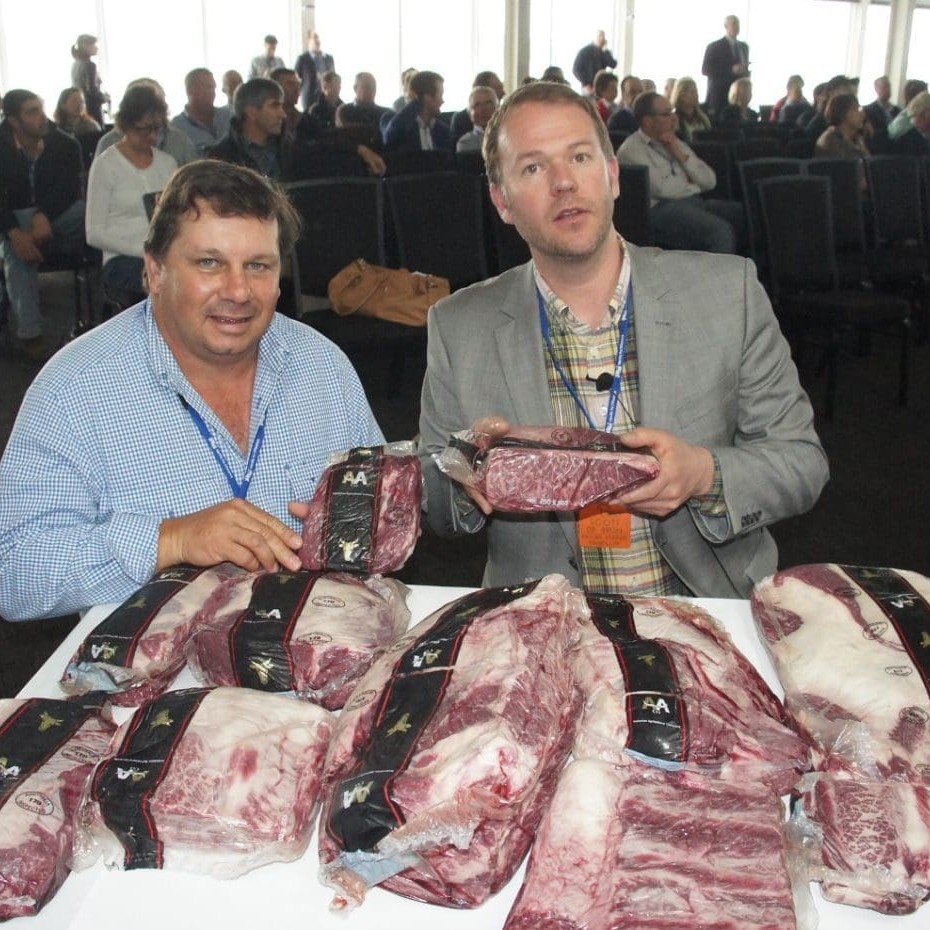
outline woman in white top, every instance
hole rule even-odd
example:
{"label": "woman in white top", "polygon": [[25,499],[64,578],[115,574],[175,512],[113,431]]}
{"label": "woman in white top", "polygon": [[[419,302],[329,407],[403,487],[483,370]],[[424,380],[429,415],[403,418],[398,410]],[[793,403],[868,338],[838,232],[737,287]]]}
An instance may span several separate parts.
{"label": "woman in white top", "polygon": [[142,282],[143,260],[143,244],[148,231],[150,213],[155,199],[177,167],[176,159],[153,146],[167,119],[167,108],[163,97],[149,84],[137,84],[128,88],[120,104],[115,124],[123,134],[122,139],[96,157],[92,162],[88,181],[86,219],[86,239],[89,244],[103,251],[103,285],[106,294],[123,308],[144,298]]}

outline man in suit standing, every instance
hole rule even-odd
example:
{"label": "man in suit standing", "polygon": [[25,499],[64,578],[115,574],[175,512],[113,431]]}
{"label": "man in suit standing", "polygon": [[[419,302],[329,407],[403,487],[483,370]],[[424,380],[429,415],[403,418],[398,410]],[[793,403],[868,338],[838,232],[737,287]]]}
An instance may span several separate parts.
{"label": "man in suit standing", "polygon": [[441,75],[430,71],[420,71],[411,79],[410,86],[413,99],[391,119],[384,129],[384,151],[451,150],[450,128],[438,118],[443,104],[444,80]]}
{"label": "man in suit standing", "polygon": [[749,49],[746,43],[738,40],[740,29],[739,19],[734,15],[728,15],[724,21],[725,35],[720,39],[710,43],[706,46],[702,67],[702,73],[708,80],[705,108],[713,118],[717,116],[727,104],[727,99],[730,86],[735,79],[749,75]]}
{"label": "man in suit standing", "polygon": [[[826,459],[813,427],[813,413],[752,262],[732,256],[638,248],[623,241],[611,223],[619,170],[606,129],[592,103],[564,86],[537,82],[511,93],[489,123],[483,147],[493,203],[505,222],[513,224],[529,246],[533,260],[494,279],[463,289],[431,309],[428,326],[428,359],[420,417],[421,450],[427,486],[426,520],[440,536],[474,532],[487,522],[489,555],[484,583],[503,586],[556,571],[591,590],[746,598],[753,583],[775,570],[778,556],[766,525],[810,508],[827,478]],[[659,477],[623,494],[603,513],[494,514],[480,494],[469,493],[440,473],[430,455],[445,447],[451,432],[474,425],[496,434],[507,429],[508,423],[595,427],[622,434],[630,447],[647,447],[660,463]]]}

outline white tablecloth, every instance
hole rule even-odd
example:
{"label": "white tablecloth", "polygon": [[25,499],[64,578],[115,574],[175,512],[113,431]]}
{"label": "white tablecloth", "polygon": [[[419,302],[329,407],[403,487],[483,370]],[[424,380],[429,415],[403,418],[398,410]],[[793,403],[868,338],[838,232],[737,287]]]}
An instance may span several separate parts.
{"label": "white tablecloth", "polygon": [[[99,864],[85,872],[72,874],[55,897],[36,918],[20,918],[4,924],[4,930],[165,930],[169,928],[221,928],[225,930],[325,930],[329,928],[348,930],[434,930],[439,925],[445,930],[500,930],[522,882],[523,870],[496,896],[476,911],[458,911],[412,902],[376,888],[371,891],[364,904],[347,918],[328,911],[330,892],[317,881],[316,837],[304,857],[296,862],[263,867],[231,882],[167,871],[108,872]],[[930,904],[912,916],[891,918],[860,909],[823,902],[816,887],[812,893],[820,918],[820,930],[930,930]],[[770,662],[756,634],[746,601],[699,599],[698,603],[721,621],[739,647],[777,694],[781,693]],[[93,608],[22,691],[21,696],[62,697],[58,680],[67,662],[85,635],[113,608],[112,605]],[[409,601],[413,622],[471,589],[414,585]],[[197,685],[187,670],[178,677],[175,688]],[[117,710],[117,720],[124,720],[130,711]]]}

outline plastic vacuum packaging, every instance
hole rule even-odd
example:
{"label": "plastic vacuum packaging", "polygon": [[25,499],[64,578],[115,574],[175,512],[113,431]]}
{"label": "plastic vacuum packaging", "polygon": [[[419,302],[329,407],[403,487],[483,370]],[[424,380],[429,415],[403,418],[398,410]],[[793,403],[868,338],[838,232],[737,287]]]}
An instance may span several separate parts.
{"label": "plastic vacuum packaging", "polygon": [[0,920],[35,914],[51,899],[67,876],[73,833],[73,819],[79,803],[84,782],[105,751],[115,728],[101,693],[66,700],[38,698],[0,700]]}
{"label": "plastic vacuum packaging", "polygon": [[341,713],[327,760],[327,785],[320,831],[321,878],[336,891],[334,907],[350,907],[362,901],[367,888],[375,884],[413,899],[455,907],[476,907],[509,881],[527,850],[570,747],[579,708],[569,654],[586,611],[583,595],[558,574],[517,587],[480,590],[444,606],[411,630],[372,666]]}
{"label": "plastic vacuum packaging", "polygon": [[128,869],[177,869],[229,879],[274,861],[290,861],[302,855],[309,842],[318,806],[323,764],[332,724],[332,714],[316,705],[290,697],[242,688],[172,690],[136,711],[114,736],[108,757],[97,766],[84,791],[75,841],[74,868],[85,868],[102,856],[107,867]]}
{"label": "plastic vacuum packaging", "polygon": [[188,662],[196,678],[203,684],[241,686],[265,691],[294,692],[331,710],[341,708],[355,684],[378,654],[406,630],[410,617],[405,600],[408,589],[398,581],[377,576],[362,578],[345,573],[293,572],[280,571],[242,576],[229,581],[230,588],[218,609],[202,612],[187,648]]}
{"label": "plastic vacuum packaging", "polygon": [[574,748],[575,758],[596,757],[615,764],[629,764],[635,760],[670,770],[686,769],[709,775],[767,785],[778,794],[788,794],[800,774],[810,768],[810,750],[805,740],[796,732],[784,708],[749,661],[736,649],[728,633],[705,611],[694,604],[667,598],[588,594],[592,622],[584,625],[582,643],[576,654],[579,683],[586,701]]}
{"label": "plastic vacuum packaging", "polygon": [[245,573],[229,562],[208,568],[181,565],[162,571],[119,606],[87,636],[70,661],[61,679],[61,686],[67,693],[80,694],[95,690],[105,691],[114,705],[138,706],[165,690],[185,663],[185,645],[192,632],[198,612],[225,594],[224,581]]}
{"label": "plastic vacuum packaging", "polygon": [[780,798],[752,784],[741,785],[688,772],[667,772],[639,764],[615,767],[600,760],[573,761],[562,773],[557,791],[537,834],[522,888],[504,925],[507,930],[814,930],[816,917],[806,878],[788,837]]}
{"label": "plastic vacuum packaging", "polygon": [[785,690],[785,704],[823,755],[838,756],[857,768],[863,777],[879,780],[888,777],[930,786],[930,579],[912,571],[814,563],[784,570],[756,585],[751,597],[752,612]]}
{"label": "plastic vacuum packaging", "polygon": [[438,467],[452,479],[479,491],[495,510],[518,512],[551,511],[574,511],[596,501],[630,489],[655,477],[659,471],[659,463],[650,453],[625,446],[619,436],[587,428],[548,426],[513,427],[506,435],[497,437],[469,430],[453,433],[445,450],[433,455]]}
{"label": "plastic vacuum packaging", "polygon": [[303,526],[303,543],[298,553],[304,568],[322,571],[345,571],[366,574],[386,573],[400,569],[413,552],[419,534],[422,493],[422,470],[413,442],[399,442],[383,446],[357,448],[333,456],[320,479]]}

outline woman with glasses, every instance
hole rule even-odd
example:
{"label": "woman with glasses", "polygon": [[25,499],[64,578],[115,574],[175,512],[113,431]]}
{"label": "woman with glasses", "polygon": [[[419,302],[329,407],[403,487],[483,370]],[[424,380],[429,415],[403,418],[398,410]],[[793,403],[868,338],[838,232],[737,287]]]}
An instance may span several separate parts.
{"label": "woman with glasses", "polygon": [[122,135],[120,141],[96,156],[91,166],[87,189],[86,237],[89,244],[103,251],[103,285],[105,294],[122,309],[144,298],[142,282],[143,244],[148,231],[149,217],[156,198],[177,166],[176,159],[155,146],[159,135],[166,125],[167,108],[163,97],[150,84],[136,84],[128,88],[119,106],[115,124]]}

